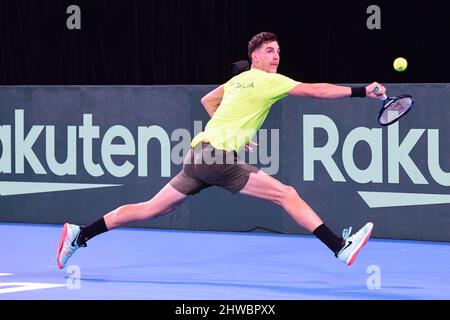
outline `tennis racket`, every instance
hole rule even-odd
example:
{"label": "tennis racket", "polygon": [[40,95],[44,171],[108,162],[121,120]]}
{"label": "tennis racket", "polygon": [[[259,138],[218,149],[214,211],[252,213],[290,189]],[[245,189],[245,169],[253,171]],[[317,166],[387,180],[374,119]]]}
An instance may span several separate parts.
{"label": "tennis racket", "polygon": [[[382,101],[382,106],[378,116],[378,122],[383,126],[387,126],[392,124],[396,122],[401,118],[407,114],[414,106],[414,100],[412,96],[408,95],[404,95],[392,97],[389,97],[384,94],[380,98]],[[375,87],[374,91],[375,95],[379,90],[379,87]]]}

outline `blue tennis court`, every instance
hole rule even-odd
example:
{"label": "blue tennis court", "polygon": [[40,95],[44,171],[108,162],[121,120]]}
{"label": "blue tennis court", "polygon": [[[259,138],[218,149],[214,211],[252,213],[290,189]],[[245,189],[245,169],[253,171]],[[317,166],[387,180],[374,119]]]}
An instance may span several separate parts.
{"label": "blue tennis court", "polygon": [[56,248],[60,234],[61,226],[2,223],[0,227],[0,300],[50,299],[89,299],[228,300],[248,300],[387,299],[450,299],[450,243],[436,242],[402,241],[371,239],[359,255],[355,263],[349,267],[339,262],[319,240],[311,236],[280,235],[264,233],[234,233],[183,231],[123,228],[104,234],[89,242],[89,246],[76,252],[64,271],[56,268]]}

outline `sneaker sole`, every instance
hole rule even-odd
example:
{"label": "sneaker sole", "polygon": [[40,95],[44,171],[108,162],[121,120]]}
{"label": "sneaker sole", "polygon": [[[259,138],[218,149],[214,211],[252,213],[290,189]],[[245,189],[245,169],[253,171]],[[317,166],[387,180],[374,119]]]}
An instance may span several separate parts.
{"label": "sneaker sole", "polygon": [[373,224],[370,230],[362,242],[352,255],[351,255],[349,260],[347,261],[347,265],[351,265],[355,260],[358,254],[361,249],[368,241],[371,235],[373,228]]}
{"label": "sneaker sole", "polygon": [[57,253],[57,260],[58,268],[61,269],[62,269],[62,265],[60,259],[61,252],[64,242],[65,239],[67,235],[67,231],[68,225],[66,222],[63,227],[62,234],[61,232],[61,237],[59,241]]}

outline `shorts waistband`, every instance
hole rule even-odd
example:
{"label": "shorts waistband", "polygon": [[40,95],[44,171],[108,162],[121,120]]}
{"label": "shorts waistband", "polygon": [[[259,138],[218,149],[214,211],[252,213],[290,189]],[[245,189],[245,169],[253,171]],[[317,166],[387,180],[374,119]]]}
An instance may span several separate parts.
{"label": "shorts waistband", "polygon": [[[230,152],[235,153],[233,154],[237,156],[237,152],[235,150],[229,151],[216,148],[207,140],[203,140],[198,143],[198,144],[202,144],[202,146],[206,146],[209,145],[213,148],[217,150],[221,150],[225,152]],[[192,147],[192,149],[195,149],[195,147]]]}

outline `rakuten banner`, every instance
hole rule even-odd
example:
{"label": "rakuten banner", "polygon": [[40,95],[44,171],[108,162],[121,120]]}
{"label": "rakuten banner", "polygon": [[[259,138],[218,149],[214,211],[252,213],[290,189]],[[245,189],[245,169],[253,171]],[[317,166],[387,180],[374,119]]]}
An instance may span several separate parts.
{"label": "rakuten banner", "polygon": [[[215,86],[123,86],[15,87],[0,87],[0,221],[44,223],[88,223],[120,205],[148,200],[178,173],[193,136],[203,130],[209,118],[200,103],[200,98]],[[284,183],[294,186],[300,194],[336,232],[350,224],[357,228],[369,220],[375,223],[374,237],[450,241],[449,203],[450,197],[449,131],[447,124],[450,95],[447,84],[413,84],[407,85],[387,85],[389,95],[409,93],[415,97],[417,107],[398,123],[388,127],[380,127],[376,119],[381,102],[371,99],[352,98],[333,100],[322,100],[294,97],[288,97],[274,105],[263,127],[252,139],[254,149],[252,153],[240,152],[240,157],[247,162],[258,166]],[[232,195],[218,188],[209,188],[186,202],[170,215],[131,225],[136,226],[204,230],[245,231],[260,227],[287,233],[307,233],[276,205],[240,195]],[[252,136],[246,131],[242,137]]]}

